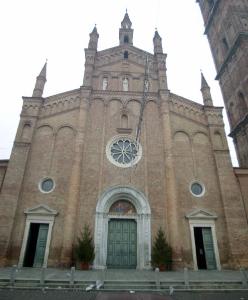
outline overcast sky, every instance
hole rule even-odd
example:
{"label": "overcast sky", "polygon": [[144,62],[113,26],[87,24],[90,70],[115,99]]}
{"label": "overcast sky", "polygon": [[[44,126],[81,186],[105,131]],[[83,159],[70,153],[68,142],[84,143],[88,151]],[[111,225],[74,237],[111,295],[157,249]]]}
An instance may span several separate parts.
{"label": "overcast sky", "polygon": [[[195,0],[104,0],[41,0],[10,0],[1,2],[0,19],[1,36],[0,59],[0,81],[1,97],[0,120],[0,160],[9,158],[19,120],[22,103],[22,96],[31,96],[34,86],[36,77],[48,58],[47,79],[44,96],[48,96],[80,87],[83,81],[84,67],[84,49],[88,44],[89,34],[96,23],[99,35],[98,51],[118,45],[118,37],[120,25],[127,7],[134,31],[134,46],[153,53],[152,40],[156,26],[163,41],[163,50],[168,54],[167,61],[167,72],[169,89],[174,93],[202,104],[202,99],[200,91],[200,70],[201,68],[211,88],[214,105],[223,107],[223,101],[218,82],[214,80],[216,74],[207,39],[203,34],[204,30],[202,17],[198,5]],[[233,165],[237,165],[235,155],[231,144]],[[225,115],[226,133],[230,132]]]}

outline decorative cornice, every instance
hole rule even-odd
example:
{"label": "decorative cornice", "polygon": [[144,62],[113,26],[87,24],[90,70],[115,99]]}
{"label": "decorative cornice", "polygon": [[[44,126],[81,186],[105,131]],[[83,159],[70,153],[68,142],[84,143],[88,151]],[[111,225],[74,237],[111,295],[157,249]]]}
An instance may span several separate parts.
{"label": "decorative cornice", "polygon": [[79,89],[69,90],[71,91],[64,92],[57,94],[44,98],[44,99],[46,103],[58,100],[58,99],[61,100],[65,99],[71,96],[71,97],[74,96],[80,96],[80,87]]}
{"label": "decorative cornice", "polygon": [[75,109],[79,107],[80,105],[80,94],[77,93],[72,95],[73,94],[68,94],[64,93],[64,97],[61,97],[51,98],[49,102],[45,102],[40,111],[40,117],[42,117],[54,115],[63,112],[67,112]]}
{"label": "decorative cornice", "polygon": [[185,215],[185,218],[190,219],[200,220],[205,219],[216,219],[219,217],[214,213],[212,213],[205,209],[195,209],[195,210]]}
{"label": "decorative cornice", "polygon": [[207,125],[207,124],[206,120],[199,121],[199,120],[192,118],[192,116],[188,116],[188,115],[177,112],[173,110],[170,111],[173,113],[173,114],[178,116],[180,117],[184,116],[183,117],[186,119],[198,125],[199,127],[199,125],[204,127],[204,129]]}
{"label": "decorative cornice", "polygon": [[113,47],[99,51],[97,54],[97,58],[98,58],[107,54],[112,53],[117,53],[118,51],[129,50],[140,53],[150,56],[150,58],[153,58],[155,56],[151,53],[136,47],[129,44],[124,44],[122,45],[118,45],[120,46]]}
{"label": "decorative cornice", "polygon": [[203,108],[208,119],[209,126],[213,126],[211,125],[218,126],[218,125],[223,126],[224,124],[223,119],[223,115],[222,113],[223,107],[205,106]]}
{"label": "decorative cornice", "polygon": [[55,116],[63,114],[79,109],[79,107],[74,107],[76,108],[69,109],[62,111],[53,113],[46,115],[42,115],[38,117],[38,120],[49,118],[52,116]]}
{"label": "decorative cornice", "polygon": [[28,101],[36,101],[37,103],[37,101],[41,102],[45,100],[45,98],[41,97],[33,97],[23,96],[22,99]]}
{"label": "decorative cornice", "polygon": [[[128,91],[122,92],[124,91],[106,90],[93,90],[91,96],[91,98],[99,97],[104,96],[116,96],[121,98],[126,97],[130,98],[135,97],[140,98],[138,97],[143,97],[143,92],[138,92]],[[154,92],[149,92],[148,95],[148,99],[152,99],[151,100],[158,97],[158,93]]]}
{"label": "decorative cornice", "polygon": [[169,102],[170,106],[170,111],[178,115],[183,116],[188,119],[202,125],[206,126],[207,124],[204,111],[203,108],[204,106],[200,104],[187,99],[174,94],[170,94],[170,98]]}
{"label": "decorative cornice", "polygon": [[26,117],[30,119],[37,119],[38,117],[39,116],[34,116],[27,114],[26,114],[22,112],[20,115],[21,118],[26,118]]}
{"label": "decorative cornice", "polygon": [[57,211],[48,207],[47,205],[41,204],[42,205],[38,205],[32,208],[27,208],[29,209],[24,210],[24,214],[29,215],[36,215],[51,216],[55,216],[59,213]]}
{"label": "decorative cornice", "polygon": [[232,130],[229,135],[230,137],[234,138],[240,130],[241,131],[248,123],[248,113],[246,113],[246,114],[241,121],[237,124],[236,125]]}
{"label": "decorative cornice", "polygon": [[234,167],[233,169],[236,176],[248,176],[248,168],[246,168]]}
{"label": "decorative cornice", "polygon": [[14,146],[23,147],[29,147],[31,143],[29,142],[21,142],[15,141],[14,144]]}
{"label": "decorative cornice", "polygon": [[116,131],[121,134],[131,134],[132,130],[132,128],[117,128]]}
{"label": "decorative cornice", "polygon": [[201,104],[188,99],[178,95],[171,93],[170,94],[170,98],[173,102],[175,101],[179,101],[186,104],[187,105],[191,107],[202,111],[204,106]]}

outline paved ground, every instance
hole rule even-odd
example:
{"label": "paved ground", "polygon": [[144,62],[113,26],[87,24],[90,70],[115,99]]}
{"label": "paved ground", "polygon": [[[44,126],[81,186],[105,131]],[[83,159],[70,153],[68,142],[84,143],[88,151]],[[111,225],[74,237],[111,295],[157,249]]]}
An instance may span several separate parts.
{"label": "paved ground", "polygon": [[36,290],[0,290],[0,300],[248,300],[248,292],[236,292],[220,293],[216,292],[212,293],[175,293],[172,297],[168,296],[164,296],[157,294],[151,294],[137,293],[133,294],[125,293],[92,293],[64,291],[50,291],[44,292]]}
{"label": "paved ground", "polygon": [[248,292],[221,292],[201,293],[197,293],[194,292],[190,293],[176,293],[173,297],[172,299],[177,300],[248,300]]}

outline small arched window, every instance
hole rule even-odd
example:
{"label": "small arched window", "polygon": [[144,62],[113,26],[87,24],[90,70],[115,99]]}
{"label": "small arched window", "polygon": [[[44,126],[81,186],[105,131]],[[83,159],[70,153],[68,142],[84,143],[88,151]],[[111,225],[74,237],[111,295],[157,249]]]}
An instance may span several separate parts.
{"label": "small arched window", "polygon": [[124,113],[121,117],[121,127],[124,128],[128,128],[128,116],[125,114]]}
{"label": "small arched window", "polygon": [[128,51],[125,51],[124,54],[124,59],[128,59]]}
{"label": "small arched window", "polygon": [[129,43],[129,38],[126,34],[124,37],[124,43]]}
{"label": "small arched window", "polygon": [[223,46],[226,53],[229,49],[229,46],[227,41],[225,37],[222,39]]}
{"label": "small arched window", "polygon": [[31,130],[31,123],[25,123],[22,130],[22,139],[25,140],[29,139]]}
{"label": "small arched window", "polygon": [[123,87],[123,91],[128,91],[129,89],[129,81],[127,77],[125,77],[124,79],[123,77],[123,82],[122,83]]}
{"label": "small arched window", "polygon": [[102,88],[103,90],[107,90],[108,84],[108,79],[109,78],[105,77],[104,76],[102,84]]}

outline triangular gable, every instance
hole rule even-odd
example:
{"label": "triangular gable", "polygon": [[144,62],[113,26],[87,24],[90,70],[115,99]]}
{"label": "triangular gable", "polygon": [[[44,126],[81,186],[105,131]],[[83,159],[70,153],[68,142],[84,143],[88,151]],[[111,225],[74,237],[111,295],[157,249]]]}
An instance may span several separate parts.
{"label": "triangular gable", "polygon": [[135,47],[131,46],[117,46],[119,47],[115,47],[104,50],[98,52],[96,58],[95,66],[97,69],[101,69],[103,67],[111,67],[111,71],[113,69],[114,65],[119,64],[117,63],[123,62],[123,57],[124,51],[128,51],[129,55],[128,62],[137,66],[141,67],[143,72],[146,64],[146,57],[148,56],[149,61],[153,63],[154,57],[152,54]]}
{"label": "triangular gable", "polygon": [[49,216],[53,215],[54,216],[58,214],[58,212],[57,211],[50,208],[46,205],[39,205],[32,208],[29,208],[24,211],[25,214],[30,215],[38,215]]}
{"label": "triangular gable", "polygon": [[107,55],[113,55],[118,53],[123,52],[126,50],[138,55],[144,55],[145,57],[148,56],[151,60],[154,56],[152,53],[145,51],[142,49],[138,48],[134,46],[128,45],[122,46],[124,45],[119,45],[121,46],[118,46],[102,50],[97,52],[97,59]]}
{"label": "triangular gable", "polygon": [[217,219],[217,215],[208,211],[204,209],[195,209],[195,210],[185,215],[187,216],[184,216],[188,219]]}

